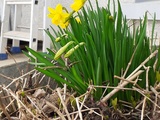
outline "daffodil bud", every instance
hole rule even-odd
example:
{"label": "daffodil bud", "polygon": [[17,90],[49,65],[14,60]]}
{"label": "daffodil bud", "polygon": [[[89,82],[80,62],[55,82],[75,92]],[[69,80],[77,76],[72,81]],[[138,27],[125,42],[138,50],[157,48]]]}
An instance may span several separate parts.
{"label": "daffodil bud", "polygon": [[57,60],[65,51],[68,47],[69,46],[75,42],[73,41],[69,41],[71,42],[68,42],[65,46],[61,47],[55,55],[54,58],[54,60]]}
{"label": "daffodil bud", "polygon": [[113,15],[112,17],[110,14],[109,19],[109,20],[114,21]]}
{"label": "daffodil bud", "polygon": [[58,36],[55,40],[55,42],[59,42],[61,38],[59,37]]}
{"label": "daffodil bud", "polygon": [[68,58],[75,50],[75,48],[71,48],[64,56],[64,58]]}
{"label": "daffodil bud", "polygon": [[79,17],[74,18],[76,19],[77,23],[81,23],[81,21]]}
{"label": "daffodil bud", "polygon": [[61,38],[68,37],[68,34],[64,34],[61,36],[56,38],[55,41],[56,42],[60,42]]}
{"label": "daffodil bud", "polygon": [[66,58],[67,58],[71,55],[72,55],[75,50],[79,48],[77,47],[84,45],[86,43],[82,42],[80,43],[74,47],[69,50],[64,56]]}

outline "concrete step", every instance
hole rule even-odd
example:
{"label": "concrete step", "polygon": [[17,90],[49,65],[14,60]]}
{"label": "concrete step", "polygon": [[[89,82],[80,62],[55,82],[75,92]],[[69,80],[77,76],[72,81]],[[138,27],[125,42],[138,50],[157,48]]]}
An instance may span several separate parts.
{"label": "concrete step", "polygon": [[13,65],[17,63],[26,62],[28,61],[28,59],[23,53],[19,53],[19,54],[8,55],[8,59],[4,60],[0,60],[0,68],[9,66]]}

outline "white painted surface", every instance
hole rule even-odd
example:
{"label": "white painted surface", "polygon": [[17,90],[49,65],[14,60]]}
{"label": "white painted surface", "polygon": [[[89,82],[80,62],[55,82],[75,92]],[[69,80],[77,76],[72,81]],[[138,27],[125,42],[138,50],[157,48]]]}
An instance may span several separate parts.
{"label": "white painted surface", "polygon": [[123,12],[127,17],[129,19],[139,19],[140,17],[143,18],[143,17],[146,11],[147,12],[149,13],[148,17],[149,19],[153,19],[154,14],[156,14],[156,19],[159,20],[160,20],[160,1],[153,1],[151,2],[144,2],[128,3],[122,3],[122,5],[121,3]]}
{"label": "white painted surface", "polygon": [[[29,47],[35,50],[37,50],[37,45],[38,27],[37,22],[38,24],[38,7],[39,9],[38,5],[36,5],[34,0],[24,0],[26,1],[20,0],[5,0],[4,3],[3,12],[2,21],[2,25],[0,41],[0,53],[5,53],[5,48],[7,45],[7,39],[13,39],[12,47],[18,47],[19,45],[19,41],[25,41],[29,42]],[[22,5],[29,5],[30,7],[29,14],[30,12],[29,24],[29,32],[23,32],[19,29],[16,27],[22,22],[20,21],[21,17]],[[15,9],[14,14],[14,21],[12,22],[14,31],[10,31],[10,29],[8,29],[9,23],[10,25],[9,19],[10,14],[10,10],[13,10],[9,8],[12,6],[14,6]],[[35,42],[34,40],[35,38]]]}
{"label": "white painted surface", "polygon": [[[120,0],[124,14],[126,15],[128,19],[139,19],[141,17],[143,18],[145,12],[148,10],[152,15],[156,12],[157,19],[159,19],[160,21],[160,0]],[[29,6],[25,5],[24,7],[23,5],[23,10],[24,14],[22,14],[22,25],[26,26],[29,25],[29,17],[30,19],[29,10]],[[58,3],[60,3],[69,10],[71,10],[70,8],[70,4],[73,3],[73,0],[51,0],[51,4],[50,5],[51,7],[55,7]],[[39,28],[42,28],[43,24],[43,16],[42,9],[44,4],[44,0],[39,0],[40,9],[39,12],[39,20],[40,20],[38,24],[39,24]],[[107,0],[98,0],[100,6],[107,6]],[[158,37],[160,37],[160,31],[159,33],[160,27],[160,23],[158,20],[157,23],[155,30],[156,31],[158,32]],[[39,39],[42,39],[42,31],[39,31]],[[95,7],[95,0],[91,0],[92,3]],[[1,5],[3,4],[1,4],[3,0],[0,0],[0,5]],[[0,13],[1,11],[1,6],[0,7]],[[153,16],[149,16],[150,18]],[[151,28],[150,25],[149,28]],[[48,17],[47,19],[49,19]],[[47,18],[47,15],[46,16]]]}

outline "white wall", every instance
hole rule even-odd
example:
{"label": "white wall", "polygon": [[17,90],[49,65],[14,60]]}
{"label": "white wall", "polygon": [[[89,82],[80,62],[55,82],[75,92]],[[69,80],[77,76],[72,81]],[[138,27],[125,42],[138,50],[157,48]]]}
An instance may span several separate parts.
{"label": "white wall", "polygon": [[[148,10],[151,15],[149,15],[149,18],[151,18],[155,11],[156,13],[157,11],[157,18],[160,20],[160,10],[159,5],[160,7],[160,1],[158,0],[120,0],[122,7],[123,12],[127,17],[128,19],[132,19],[136,20],[140,18],[141,17],[143,18],[144,13]],[[59,3],[63,4],[62,5],[70,10],[70,4],[73,3],[73,0],[50,0],[51,2],[50,7],[54,7]],[[22,25],[29,25],[29,20],[30,16],[29,11],[29,6],[24,6],[22,12],[23,10],[22,19]],[[39,12],[39,27],[41,28],[43,24],[43,12],[42,14],[44,2],[46,0],[39,0],[40,9]],[[160,21],[159,22],[158,20],[157,23],[155,30],[158,34],[159,39],[160,37]],[[100,6],[107,6],[107,0],[98,0]],[[1,14],[2,2],[3,0],[0,0],[0,12]],[[39,39],[42,39],[42,32],[39,32]],[[149,21],[149,30],[150,32],[151,25],[151,21]],[[95,7],[95,0],[91,0],[92,3]],[[47,16],[46,14],[46,20],[47,18],[48,20]]]}
{"label": "white wall", "polygon": [[151,35],[152,29],[152,21],[155,13],[156,17],[156,21],[157,19],[155,29],[156,44],[159,45],[160,43],[160,11],[159,13],[160,9],[159,7],[160,5],[160,1],[158,0],[137,0],[130,2],[126,2],[127,0],[126,1],[124,0],[125,1],[121,3],[123,14],[127,16],[126,17],[130,20],[132,19],[133,20],[138,24],[139,19],[144,17],[145,13],[146,12],[147,12],[148,20],[149,18],[148,22],[148,26],[147,29],[148,35]]}
{"label": "white wall", "polygon": [[1,0],[0,1],[0,19],[1,17],[2,12],[1,14],[2,11],[3,1]]}

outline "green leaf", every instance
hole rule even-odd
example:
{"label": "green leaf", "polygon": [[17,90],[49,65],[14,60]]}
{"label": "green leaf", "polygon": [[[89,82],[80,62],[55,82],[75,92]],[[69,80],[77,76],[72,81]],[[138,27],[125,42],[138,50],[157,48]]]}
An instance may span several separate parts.
{"label": "green leaf", "polygon": [[36,51],[35,51],[28,47],[26,47],[29,52],[34,56],[37,58],[34,58],[38,61],[36,62],[44,63],[48,66],[52,66],[54,65],[50,62],[52,61],[49,61],[42,55]]}
{"label": "green leaf", "polygon": [[118,106],[117,101],[118,101],[116,97],[115,99],[112,99],[111,102],[114,109],[117,110],[117,104]]}

